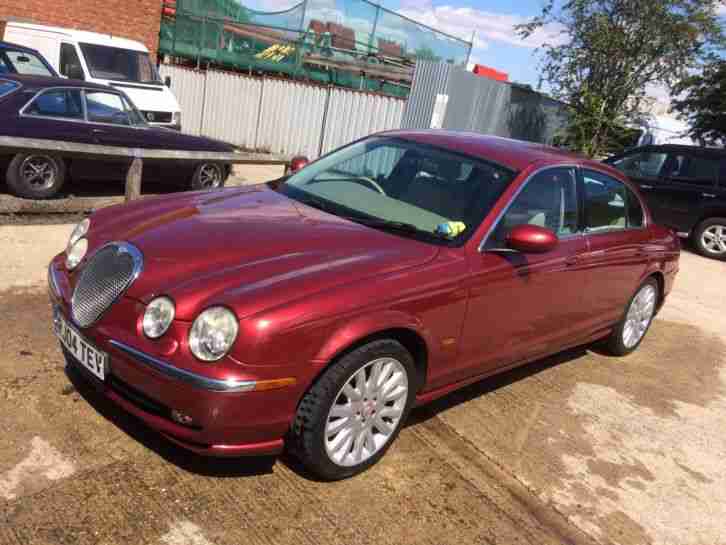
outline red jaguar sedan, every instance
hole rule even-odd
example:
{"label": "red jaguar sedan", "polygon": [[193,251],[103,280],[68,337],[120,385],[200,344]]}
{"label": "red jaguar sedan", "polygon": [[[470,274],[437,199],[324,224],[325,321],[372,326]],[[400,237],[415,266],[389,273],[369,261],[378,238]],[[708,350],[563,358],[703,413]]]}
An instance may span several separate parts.
{"label": "red jaguar sedan", "polygon": [[354,475],[377,463],[397,436],[411,408],[498,372],[575,346],[602,339],[613,354],[624,356],[638,347],[671,288],[678,269],[680,245],[674,232],[654,224],[636,189],[616,169],[544,146],[480,135],[439,131],[394,131],[367,137],[327,155],[284,179],[257,186],[164,196],[100,210],[76,226],[65,251],[50,262],[49,279],[55,328],[70,366],[96,385],[108,398],[182,446],[202,454],[221,456],[276,454],[286,447],[320,478],[334,480]]}

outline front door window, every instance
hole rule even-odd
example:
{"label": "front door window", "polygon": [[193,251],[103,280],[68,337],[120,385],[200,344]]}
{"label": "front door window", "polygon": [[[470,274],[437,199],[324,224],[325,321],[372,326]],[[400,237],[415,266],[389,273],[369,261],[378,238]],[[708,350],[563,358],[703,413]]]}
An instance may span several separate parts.
{"label": "front door window", "polygon": [[553,168],[538,174],[530,180],[508,209],[487,243],[487,248],[500,247],[505,246],[506,238],[511,229],[519,225],[527,224],[548,228],[560,237],[564,237],[575,234],[578,230],[578,213],[575,170],[570,168]]}
{"label": "front door window", "polygon": [[128,113],[121,95],[117,94],[100,91],[86,91],[86,101],[88,116],[88,120],[92,122],[126,126],[131,125],[131,118]]}

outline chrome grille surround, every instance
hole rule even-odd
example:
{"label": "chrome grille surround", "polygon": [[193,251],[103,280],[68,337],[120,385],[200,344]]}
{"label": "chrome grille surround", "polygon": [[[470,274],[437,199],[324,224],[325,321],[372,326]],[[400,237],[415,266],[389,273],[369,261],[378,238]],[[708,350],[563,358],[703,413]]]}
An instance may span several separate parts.
{"label": "chrome grille surround", "polygon": [[143,257],[140,251],[134,246],[126,242],[111,242],[98,249],[89,259],[81,271],[71,299],[71,313],[73,320],[78,326],[85,328],[95,324],[117,299],[122,296],[143,270]]}

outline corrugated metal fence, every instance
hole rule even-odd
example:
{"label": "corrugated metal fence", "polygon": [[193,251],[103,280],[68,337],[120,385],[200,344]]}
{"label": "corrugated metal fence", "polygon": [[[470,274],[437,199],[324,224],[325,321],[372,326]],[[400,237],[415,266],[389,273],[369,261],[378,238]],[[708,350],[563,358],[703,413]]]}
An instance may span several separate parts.
{"label": "corrugated metal fence", "polygon": [[553,143],[556,134],[567,122],[567,109],[565,105],[547,96],[520,85],[497,81],[476,75],[456,66],[420,60],[416,64],[412,88],[401,123],[402,128],[428,128],[434,125],[444,129],[463,130],[549,144]]}
{"label": "corrugated metal fence", "polygon": [[302,154],[314,158],[358,138],[378,131],[400,127],[405,101],[399,98],[278,79],[252,77],[217,71],[198,71],[171,65],[161,65],[160,70],[162,77],[170,76],[172,83],[171,88],[180,103],[182,114],[182,130],[187,133],[220,139],[245,148],[289,155]]}

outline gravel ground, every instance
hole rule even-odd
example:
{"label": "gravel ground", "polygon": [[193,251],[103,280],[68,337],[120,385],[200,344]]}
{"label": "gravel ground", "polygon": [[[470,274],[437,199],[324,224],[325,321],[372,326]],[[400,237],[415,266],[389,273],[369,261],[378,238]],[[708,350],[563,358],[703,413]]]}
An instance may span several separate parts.
{"label": "gravel ground", "polygon": [[466,543],[726,545],[726,439],[722,433],[726,415],[726,291],[722,288],[726,264],[684,252],[675,289],[639,351],[624,359],[610,358],[586,346],[489,379],[416,411],[394,447],[379,465],[358,478],[331,484],[316,483],[288,458],[220,461],[195,457],[176,448],[108,404],[65,373],[62,355],[50,332],[50,314],[45,291],[45,264],[64,244],[71,226],[0,226],[0,243],[5,255],[0,264],[0,415],[0,544],[113,543],[189,545],[339,543]]}

